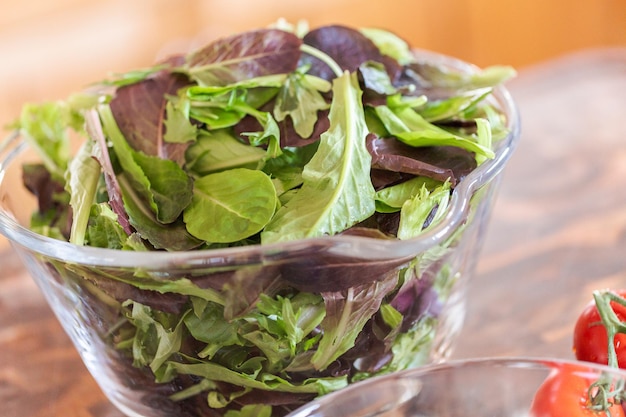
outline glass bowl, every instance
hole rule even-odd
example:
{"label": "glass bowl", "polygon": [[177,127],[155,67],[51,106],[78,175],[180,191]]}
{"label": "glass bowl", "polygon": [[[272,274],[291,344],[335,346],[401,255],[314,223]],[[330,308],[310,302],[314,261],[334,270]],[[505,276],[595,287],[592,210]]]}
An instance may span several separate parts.
{"label": "glass bowl", "polygon": [[[447,359],[464,320],[464,289],[474,269],[502,171],[520,136],[517,109],[506,89],[499,87],[492,96],[495,105],[504,113],[510,134],[496,144],[496,157],[477,168],[457,186],[443,220],[416,239],[399,241],[345,235],[268,245],[199,251],[173,252],[130,252],[79,246],[35,234],[26,227],[35,201],[19,184],[22,163],[33,158],[33,152],[16,136],[0,145],[0,232],[11,242],[80,354],[86,366],[111,402],[128,416],[218,416],[256,402],[271,404],[271,416],[282,416],[317,397],[364,379]],[[462,71],[472,71],[472,65],[431,52],[429,60]],[[342,334],[324,333],[324,320],[331,320],[333,328],[342,328]],[[387,325],[394,317],[389,305],[403,316],[392,330]]]}
{"label": "glass bowl", "polygon": [[[623,391],[626,386],[626,371],[595,364],[557,359],[523,358],[487,358],[453,361],[421,367],[371,379],[316,400],[289,415],[289,417],[372,417],[376,416],[399,417],[464,417],[470,415],[476,417],[540,417],[609,415],[604,413],[595,414],[584,409],[592,404],[588,391],[593,383],[602,382],[609,393]],[[623,415],[619,409],[611,408],[613,415]],[[596,395],[598,391],[592,388],[592,395]],[[626,406],[613,404],[612,408]],[[598,404],[602,403],[598,397]]]}

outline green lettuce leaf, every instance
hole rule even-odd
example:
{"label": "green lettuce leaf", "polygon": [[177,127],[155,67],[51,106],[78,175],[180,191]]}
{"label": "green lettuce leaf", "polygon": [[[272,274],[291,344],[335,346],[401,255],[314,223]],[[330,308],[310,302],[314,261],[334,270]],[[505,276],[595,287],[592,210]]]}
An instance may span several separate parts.
{"label": "green lettuce leaf", "polygon": [[317,152],[305,167],[303,173],[303,185],[296,195],[284,206],[280,209],[262,233],[262,242],[267,243],[335,234],[369,217],[374,211],[374,191],[370,178],[371,157],[366,148],[365,141],[367,131],[361,99],[362,94],[356,76],[346,72],[334,81],[333,90],[333,100],[329,113],[330,125],[328,131],[322,134]]}
{"label": "green lettuce leaf", "polygon": [[53,177],[58,180],[62,179],[70,160],[70,141],[66,130],[69,116],[67,109],[62,103],[53,102],[38,104],[27,104],[23,106],[19,121],[19,125],[21,134],[31,147],[37,150],[42,162]]}
{"label": "green lettuce leaf", "polygon": [[417,147],[430,146],[454,146],[462,148],[486,158],[492,158],[496,155],[493,150],[482,145],[475,140],[475,138],[465,137],[450,132],[425,120],[420,114],[410,107],[397,105],[392,108],[388,106],[382,105],[376,107],[376,112],[388,131],[393,135],[406,144]]}
{"label": "green lettuce leaf", "polygon": [[448,206],[450,195],[450,183],[446,182],[430,192],[424,184],[418,194],[404,203],[401,209],[400,220],[397,237],[402,240],[410,239],[416,237],[424,231],[426,226],[434,225],[443,215],[446,211]]}
{"label": "green lettuce leaf", "polygon": [[66,188],[70,195],[70,205],[72,209],[72,222],[70,239],[69,241],[77,245],[83,245],[85,242],[85,236],[91,212],[91,207],[95,202],[95,198],[101,173],[101,168],[99,164],[92,156],[92,141],[85,141],[78,152],[69,164],[69,168],[66,172]]}

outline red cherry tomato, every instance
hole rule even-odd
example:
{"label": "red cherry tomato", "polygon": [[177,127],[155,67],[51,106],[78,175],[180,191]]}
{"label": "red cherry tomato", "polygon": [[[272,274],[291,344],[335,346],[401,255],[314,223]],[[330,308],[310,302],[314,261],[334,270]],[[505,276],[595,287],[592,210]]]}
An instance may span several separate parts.
{"label": "red cherry tomato", "polygon": [[[592,300],[583,310],[578,319],[574,328],[573,345],[573,350],[575,355],[578,360],[603,364],[608,364],[608,346],[607,331],[603,324],[594,300]],[[626,368],[626,334],[621,333],[617,333],[614,342],[615,349],[617,354],[618,364],[619,368]],[[611,301],[610,305],[615,312],[620,321],[626,322],[626,306]],[[626,297],[626,290],[612,291],[622,297]]]}
{"label": "red cherry tomato", "polygon": [[[584,369],[573,365],[566,365],[552,370],[549,375],[536,392],[530,411],[529,417],[590,417],[609,416],[605,413],[598,413],[588,408],[589,402],[588,390],[591,384],[596,380],[597,376],[588,373],[584,374]],[[618,403],[610,406],[610,417],[625,417],[623,408]]]}

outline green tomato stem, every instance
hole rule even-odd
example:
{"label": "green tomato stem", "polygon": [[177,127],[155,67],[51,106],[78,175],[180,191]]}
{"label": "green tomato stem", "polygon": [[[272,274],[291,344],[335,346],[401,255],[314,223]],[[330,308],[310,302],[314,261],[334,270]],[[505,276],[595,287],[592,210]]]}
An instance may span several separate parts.
{"label": "green tomato stem", "polygon": [[626,333],[626,324],[620,320],[611,306],[611,302],[613,302],[626,306],[626,299],[613,292],[606,290],[602,291],[594,291],[593,294],[595,304],[607,333],[608,345],[608,366],[616,368],[619,368],[617,356],[614,344],[614,339],[617,333]]}
{"label": "green tomato stem", "polygon": [[[626,299],[611,291],[607,290],[593,292],[593,297],[603,325],[606,329],[608,342],[608,367],[619,368],[617,354],[614,343],[614,338],[618,333],[622,333],[626,334],[626,322],[622,322],[617,315],[611,305],[612,302],[626,306]],[[589,394],[593,404],[592,409],[605,411],[610,415],[609,407],[610,407],[609,399],[613,399],[613,403],[621,403],[626,401],[625,381],[621,380],[614,386],[602,376],[599,380],[590,387]]]}

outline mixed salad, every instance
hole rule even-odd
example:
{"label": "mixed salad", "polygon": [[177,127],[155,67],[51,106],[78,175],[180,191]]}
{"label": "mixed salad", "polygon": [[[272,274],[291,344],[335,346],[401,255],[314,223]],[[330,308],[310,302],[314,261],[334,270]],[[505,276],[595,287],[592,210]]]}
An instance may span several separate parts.
{"label": "mixed salad", "polygon": [[[343,234],[398,240],[414,239],[442,218],[455,187],[476,167],[494,157],[493,144],[508,134],[504,116],[489,98],[493,89],[515,74],[510,67],[492,67],[470,73],[452,70],[422,57],[397,35],[381,29],[357,29],[336,25],[310,29],[281,22],[274,26],[232,35],[185,54],[173,56],[148,68],[121,74],[58,102],[26,105],[14,128],[40,154],[42,162],[24,165],[24,184],[39,200],[30,227],[38,233],[80,245],[128,251],[195,251],[268,244]],[[196,276],[171,274],[159,277],[142,270],[119,271],[50,261],[51,267],[63,280],[83,287],[88,313],[119,365],[118,373],[138,387],[155,387],[155,396],[141,401],[158,402],[167,397],[163,415],[278,416],[313,398],[364,378],[423,363],[437,320],[437,301],[451,280],[444,259],[453,248],[442,247],[414,259],[366,265],[356,273],[349,272],[363,261],[316,264],[290,272],[290,264],[219,270]],[[79,151],[70,151],[78,138]]]}

